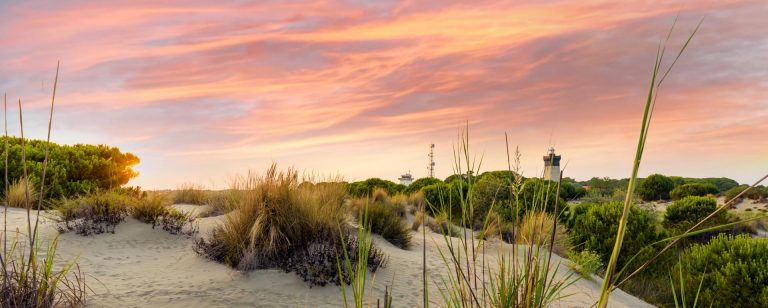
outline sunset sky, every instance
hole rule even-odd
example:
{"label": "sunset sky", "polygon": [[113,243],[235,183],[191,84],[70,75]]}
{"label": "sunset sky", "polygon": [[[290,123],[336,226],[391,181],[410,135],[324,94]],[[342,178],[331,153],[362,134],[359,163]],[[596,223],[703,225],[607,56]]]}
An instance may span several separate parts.
{"label": "sunset sky", "polygon": [[[409,169],[417,177],[425,177],[429,144],[436,143],[436,175],[442,178],[451,174],[451,155],[458,128],[468,121],[473,150],[484,159],[482,170],[507,169],[503,133],[508,132],[511,145],[521,147],[525,175],[532,176],[544,168],[541,157],[552,144],[568,165],[564,176],[585,180],[595,176],[628,177],[656,49],[677,14],[681,14],[669,48],[677,49],[703,17],[702,27],[661,90],[640,175],[654,173],[695,177],[726,176],[743,183],[752,181],[768,170],[768,2],[764,1],[582,1],[303,1],[4,1],[0,1],[0,89],[13,103],[21,97],[25,108],[25,126],[30,137],[44,139],[47,112],[57,60],[62,60],[52,140],[59,143],[105,143],[140,156],[139,177],[129,183],[148,189],[174,188],[186,182],[222,189],[233,175],[266,168],[272,161],[319,174],[342,174],[348,181],[376,177],[394,180]],[[18,135],[17,117],[11,117],[11,133]]]}

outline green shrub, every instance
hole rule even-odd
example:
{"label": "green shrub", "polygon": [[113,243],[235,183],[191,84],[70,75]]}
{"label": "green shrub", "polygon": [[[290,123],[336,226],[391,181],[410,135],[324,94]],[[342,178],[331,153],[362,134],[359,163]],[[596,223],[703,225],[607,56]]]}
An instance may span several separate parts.
{"label": "green shrub", "polygon": [[670,191],[674,188],[675,184],[673,180],[663,175],[658,174],[654,174],[641,181],[637,189],[637,194],[645,201],[666,200],[670,199]]}
{"label": "green shrub", "polygon": [[680,268],[674,271],[682,270],[686,288],[685,294],[695,294],[698,283],[703,276],[702,289],[700,295],[700,302],[706,306],[719,307],[768,307],[768,241],[761,238],[752,238],[746,235],[733,236],[729,235],[719,235],[706,244],[696,244],[686,249],[681,256]]}
{"label": "green shrub", "polygon": [[[759,200],[768,197],[768,189],[762,186],[756,186],[740,197],[755,200]],[[724,193],[726,200],[730,200],[734,198],[745,190],[750,187],[747,185],[739,185],[741,186],[734,187],[730,189]]]}
{"label": "green shrub", "polygon": [[560,197],[566,200],[574,200],[582,197],[586,195],[586,190],[582,186],[577,183],[573,182],[567,182],[564,180],[561,184],[561,188]]}
{"label": "green shrub", "polygon": [[391,181],[385,180],[378,178],[370,178],[363,181],[357,182],[348,183],[346,186],[347,193],[352,196],[357,197],[363,197],[370,196],[376,188],[380,188],[386,191],[387,194],[392,195],[402,191],[407,187],[401,184],[397,184]]}
{"label": "green shrub", "polygon": [[679,200],[686,197],[693,196],[701,196],[714,195],[718,193],[719,191],[715,185],[707,183],[690,183],[688,184],[684,184],[676,187],[670,192],[670,196],[672,200]]}
{"label": "green shrub", "polygon": [[734,180],[727,178],[682,178],[683,181],[684,182],[678,185],[693,183],[697,183],[710,184],[714,185],[718,188],[718,192],[724,192],[734,187],[739,186],[739,183]]}
{"label": "green shrub", "polygon": [[473,198],[474,216],[475,222],[472,224],[477,228],[477,224],[482,224],[483,220],[489,212],[492,206],[495,207],[494,212],[499,213],[503,212],[499,207],[509,207],[510,193],[510,183],[508,179],[490,176],[481,176],[475,185],[474,183],[472,197]]}
{"label": "green shrub", "polygon": [[603,264],[600,255],[588,250],[584,250],[579,252],[571,252],[568,254],[568,258],[571,262],[571,268],[585,278],[597,273],[602,270]]}
{"label": "green shrub", "polygon": [[613,196],[616,190],[621,190],[625,191],[628,186],[628,179],[613,179],[605,177],[601,178],[594,177],[583,184],[589,187],[589,193],[595,196]]}
{"label": "green shrub", "polygon": [[[515,196],[509,196],[510,201],[503,200],[499,200],[500,204],[497,206],[497,210],[506,221],[515,222],[517,212],[517,217],[522,217],[535,206],[539,210],[543,210],[547,212],[555,214],[555,216],[560,217],[560,213],[553,213],[555,205],[559,197],[557,195],[557,182],[544,180],[536,178],[531,178],[524,180],[516,203]],[[561,209],[566,210],[565,201],[560,198]]]}
{"label": "green shrub", "polygon": [[358,199],[352,201],[355,217],[362,217],[361,212],[367,205],[367,217],[371,232],[380,235],[389,242],[398,247],[405,249],[409,249],[412,236],[410,230],[403,220],[396,205],[387,200],[378,202],[373,202],[363,199]]}
{"label": "green shrub", "polygon": [[[613,249],[616,237],[618,225],[623,209],[623,204],[618,201],[605,204],[594,204],[584,203],[572,206],[567,223],[569,230],[569,240],[576,251],[588,250],[597,253],[603,263],[607,263]],[[633,206],[628,216],[627,227],[627,235],[624,239],[622,246],[622,252],[618,259],[618,268],[621,269],[635,254],[640,253],[632,264],[637,266],[647,259],[656,250],[647,246],[663,238],[664,234],[656,230],[656,224],[651,213],[637,208]]]}
{"label": "green shrub", "polygon": [[435,184],[442,183],[442,181],[436,178],[431,177],[427,177],[425,178],[421,178],[416,180],[405,188],[402,192],[406,194],[411,194],[415,193],[419,191],[423,188],[427,186]]}
{"label": "green shrub", "polygon": [[[163,230],[167,231],[172,234],[179,234],[183,232],[188,235],[192,235],[198,231],[196,227],[192,224],[195,218],[192,214],[188,212],[183,212],[169,207],[165,209],[160,220]],[[183,227],[187,225],[190,226],[188,231],[183,231]]]}
{"label": "green shrub", "polygon": [[[712,213],[717,209],[717,200],[713,198],[692,196],[676,201],[667,207],[664,217],[663,225],[675,233],[680,233],[684,232],[697,223]],[[727,223],[727,211],[721,211],[714,217],[713,217],[698,228],[701,229]]]}
{"label": "green shrub", "polygon": [[[63,197],[72,197],[94,193],[98,191],[108,191],[126,184],[139,174],[131,168],[139,163],[139,158],[130,153],[122,153],[119,148],[102,145],[61,145],[50,143],[48,164],[46,172],[46,194],[43,198],[57,199]],[[26,148],[26,165],[29,179],[33,183],[38,184],[42,174],[43,161],[45,157],[45,148],[48,143],[41,140],[25,140]],[[9,145],[8,176],[10,181],[14,182],[24,177],[22,161],[21,138],[7,137]],[[0,159],[0,170],[5,168],[5,160]],[[4,143],[6,137],[0,137],[0,143]]]}
{"label": "green shrub", "polygon": [[92,194],[88,196],[70,200],[65,200],[58,208],[58,213],[60,220],[58,227],[60,232],[70,231],[74,230],[78,234],[85,236],[93,234],[99,234],[107,232],[114,234],[117,225],[124,221],[130,210],[133,206],[134,199],[124,195],[112,192]]}
{"label": "green shrub", "polygon": [[440,183],[427,186],[422,189],[426,203],[426,212],[434,217],[436,213],[445,212],[452,219],[461,217],[462,188],[466,189],[465,185],[458,181],[456,181],[449,184]]}

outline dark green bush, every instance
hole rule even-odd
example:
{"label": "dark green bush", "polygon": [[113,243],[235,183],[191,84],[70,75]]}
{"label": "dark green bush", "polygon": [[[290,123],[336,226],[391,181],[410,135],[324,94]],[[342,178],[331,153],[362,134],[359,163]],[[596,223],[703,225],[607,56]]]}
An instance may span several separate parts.
{"label": "dark green bush", "polygon": [[685,184],[693,183],[697,183],[710,184],[717,186],[719,192],[724,192],[734,187],[739,186],[739,183],[732,179],[726,178],[683,178]]}
{"label": "dark green bush", "polygon": [[[768,189],[762,186],[756,186],[745,193],[741,198],[746,198],[754,200],[759,200],[768,197]],[[739,185],[741,186],[734,187],[725,192],[724,195],[727,201],[734,198],[745,190],[750,187],[747,185]]]}
{"label": "dark green bush", "polygon": [[[712,213],[717,209],[717,200],[709,197],[704,197],[692,196],[676,201],[667,207],[664,218],[663,225],[675,233],[682,233]],[[713,217],[698,228],[701,229],[727,223],[727,211],[721,211],[714,217]]]}
{"label": "dark green bush", "polygon": [[718,193],[719,191],[715,185],[707,183],[690,183],[688,184],[684,184],[676,187],[669,193],[672,200],[679,200],[691,196],[701,196],[714,195]]}
{"label": "dark green bush", "polygon": [[564,180],[561,185],[560,197],[566,200],[574,200],[582,197],[586,195],[586,191],[580,184],[573,182]]}
{"label": "dark green bush", "polygon": [[670,191],[674,188],[675,184],[673,180],[663,175],[657,174],[653,174],[640,182],[636,193],[645,201],[666,200],[670,199]]}
{"label": "dark green bush", "polygon": [[[572,206],[570,211],[568,220],[566,224],[569,230],[569,240],[576,251],[588,250],[600,254],[602,263],[607,264],[615,242],[619,222],[623,209],[623,202],[612,202],[604,204],[594,204],[584,203]],[[623,268],[636,253],[641,253],[630,268],[638,266],[650,256],[656,250],[647,246],[663,238],[665,234],[656,230],[656,224],[653,217],[649,212],[633,207],[629,214],[627,224],[627,236],[623,239],[622,252],[618,260],[618,269]]]}
{"label": "dark green bush", "polygon": [[[139,174],[131,168],[139,162],[139,158],[130,153],[123,153],[117,148],[104,145],[61,145],[50,143],[49,162],[46,175],[46,199],[57,199],[63,197],[71,197],[109,190],[122,186]],[[45,152],[46,142],[38,140],[26,140],[26,165],[30,180],[36,188],[39,184]],[[8,137],[9,146],[8,173],[10,183],[23,178],[21,139],[13,137]],[[0,169],[6,168],[5,161],[0,159]],[[4,137],[0,137],[0,143],[4,142]]]}
{"label": "dark green bush", "polygon": [[415,193],[419,191],[423,188],[427,186],[435,184],[442,183],[442,181],[436,178],[427,177],[425,178],[421,178],[416,180],[405,188],[402,193],[409,194]]}
{"label": "dark green bush", "polygon": [[606,178],[608,177],[601,178],[593,177],[593,178],[585,182],[584,185],[589,187],[589,193],[598,196],[613,196],[615,191],[620,191],[618,190],[626,191],[628,184],[628,179],[619,179],[621,180]]}
{"label": "dark green bush", "polygon": [[[427,213],[433,216],[438,213],[445,212],[450,215],[451,220],[461,217],[461,211],[462,199],[466,194],[466,184],[460,181],[455,181],[449,184],[443,183],[439,183],[427,186],[422,189],[422,192],[427,205],[426,208]],[[464,196],[462,193],[464,190]]]}
{"label": "dark green bush", "polygon": [[[517,212],[517,217],[523,217],[525,213],[535,207],[537,210],[544,211],[554,214],[560,218],[560,213],[553,213],[555,205],[558,199],[557,192],[557,182],[544,180],[536,178],[529,178],[524,181],[516,201],[514,196],[510,195],[510,201],[499,204],[497,210],[506,221],[515,221]],[[566,209],[564,200],[560,199],[561,211]]]}
{"label": "dark green bush", "polygon": [[[712,239],[709,243],[692,245],[682,253],[680,263],[686,287],[685,294],[696,294],[696,289],[703,276],[703,282],[699,301],[703,306],[720,307],[768,307],[768,241],[761,238],[752,238],[747,235],[740,235],[734,236],[722,234]],[[678,268],[673,273],[679,273]]]}
{"label": "dark green bush", "polygon": [[389,242],[398,247],[405,249],[409,248],[412,235],[410,229],[398,214],[395,206],[386,202],[367,202],[364,200],[356,200],[354,206],[355,211],[354,216],[361,217],[359,212],[368,206],[367,218],[370,225],[371,232],[380,235]]}
{"label": "dark green bush", "polygon": [[348,183],[347,186],[347,193],[353,196],[358,197],[363,197],[371,195],[376,188],[380,188],[385,190],[389,195],[393,195],[403,190],[407,187],[401,184],[397,184],[391,181],[385,180],[378,178],[370,178],[363,181]]}
{"label": "dark green bush", "polygon": [[486,216],[493,206],[495,212],[500,212],[500,207],[509,207],[510,193],[510,188],[509,179],[490,176],[481,176],[477,183],[473,187],[473,193],[472,193],[474,212],[473,218],[474,218],[473,226],[479,229],[483,222]]}

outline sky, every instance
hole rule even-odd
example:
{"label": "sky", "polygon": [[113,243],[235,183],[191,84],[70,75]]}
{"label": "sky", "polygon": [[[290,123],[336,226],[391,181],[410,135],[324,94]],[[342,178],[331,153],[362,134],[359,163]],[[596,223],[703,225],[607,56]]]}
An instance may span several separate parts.
{"label": "sky", "polygon": [[[348,181],[377,177],[393,180],[409,170],[417,179],[427,175],[429,145],[435,143],[436,177],[453,174],[452,157],[458,131],[468,124],[472,152],[482,163],[480,170],[507,169],[505,132],[511,147],[519,147],[525,176],[535,176],[543,170],[542,157],[551,145],[563,158],[564,176],[584,180],[594,177],[629,177],[657,46],[680,15],[667,49],[677,51],[702,18],[701,28],[661,88],[639,175],[655,173],[695,177],[729,177],[743,183],[754,181],[768,171],[768,20],[768,1],[482,1],[73,1],[0,1],[0,92],[7,93],[12,115],[19,111],[14,102],[22,99],[27,136],[44,139],[56,62],[61,61],[51,141],[65,144],[86,143],[111,145],[140,156],[139,176],[129,183],[148,189],[176,188],[184,182],[222,189],[238,174],[266,169],[272,162],[320,176],[342,175]],[[10,116],[10,133],[18,135],[17,117]]]}

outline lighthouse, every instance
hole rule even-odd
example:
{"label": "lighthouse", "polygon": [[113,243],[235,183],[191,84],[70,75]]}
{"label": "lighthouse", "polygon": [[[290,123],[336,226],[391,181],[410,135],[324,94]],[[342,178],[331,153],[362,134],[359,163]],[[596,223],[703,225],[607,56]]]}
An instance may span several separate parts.
{"label": "lighthouse", "polygon": [[543,156],[544,164],[544,172],[543,177],[545,180],[558,181],[560,176],[560,162],[561,156],[555,154],[555,150],[554,147],[550,147],[549,151],[547,156]]}

